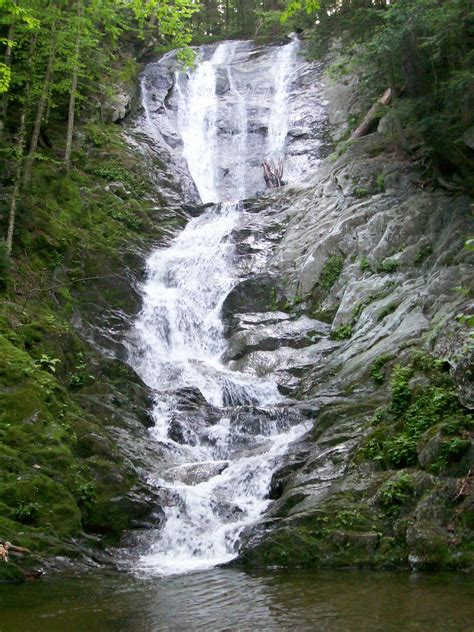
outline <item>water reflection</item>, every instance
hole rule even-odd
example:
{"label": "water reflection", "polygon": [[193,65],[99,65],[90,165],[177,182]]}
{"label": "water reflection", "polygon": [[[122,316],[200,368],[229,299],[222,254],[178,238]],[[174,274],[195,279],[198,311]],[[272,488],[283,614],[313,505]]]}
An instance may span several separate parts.
{"label": "water reflection", "polygon": [[444,631],[468,632],[473,630],[474,607],[472,578],[449,575],[415,575],[390,573],[278,571],[253,574],[227,569],[216,569],[211,571],[174,577],[142,581],[126,576],[110,576],[98,573],[76,578],[47,580],[40,583],[20,586],[0,586],[0,632],[73,632],[118,631],[122,632],[210,631],[214,632],[239,631],[287,631],[355,632]]}

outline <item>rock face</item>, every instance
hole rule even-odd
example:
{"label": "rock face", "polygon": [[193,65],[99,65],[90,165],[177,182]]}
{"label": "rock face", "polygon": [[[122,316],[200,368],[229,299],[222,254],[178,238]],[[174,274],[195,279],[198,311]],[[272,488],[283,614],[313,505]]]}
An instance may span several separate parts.
{"label": "rock face", "polygon": [[[251,405],[241,407],[230,419],[234,449],[251,453],[268,440],[270,422],[286,428],[304,418],[314,424],[302,441],[292,445],[271,483],[269,497],[274,501],[260,522],[242,535],[240,563],[247,565],[409,567],[418,569],[471,567],[469,540],[473,526],[472,465],[472,361],[465,315],[469,314],[468,298],[473,276],[472,257],[464,242],[474,231],[468,198],[431,189],[391,138],[389,117],[370,135],[349,144],[343,155],[330,157],[320,164],[325,130],[316,129],[311,107],[321,108],[323,100],[313,94],[320,70],[301,61],[294,87],[296,115],[290,128],[287,146],[290,165],[304,159],[309,177],[305,182],[244,201],[241,221],[234,233],[239,278],[221,308],[228,342],[225,358],[230,368],[272,378],[293,403],[271,413]],[[146,105],[126,130],[130,140],[151,167],[159,160],[164,168],[149,172],[176,217],[184,200],[184,215],[200,215],[196,189],[188,174],[177,129],[179,121],[175,58],[169,56],[148,66],[143,79]],[[143,482],[147,472],[166,473],[187,484],[198,484],[226,470],[227,462],[167,468],[165,447],[148,444],[147,421],[130,393],[147,400],[147,389],[130,374],[124,403],[120,399],[120,380],[108,387],[104,398],[91,387],[79,396],[92,407],[102,406],[112,420],[110,434]],[[134,273],[122,284],[113,281],[119,310],[106,312],[106,327],[98,332],[97,321],[105,322],[102,308],[79,314],[77,324],[114,363],[125,355],[120,336],[139,304],[135,291],[125,299],[124,288],[138,285]],[[192,444],[193,435],[204,441],[216,441],[211,428],[220,415],[194,388],[179,392],[169,435],[178,444]],[[89,519],[92,526],[126,513],[128,522],[119,527],[149,528],[153,518],[159,526],[163,504],[175,502],[139,487],[111,499]],[[343,137],[348,117],[357,113],[356,83],[349,81],[342,85],[327,86],[325,94],[334,139]],[[262,187],[258,147],[267,137],[266,115],[256,104],[247,121],[249,149],[249,195]],[[232,112],[241,74],[217,76],[216,87]],[[111,458],[111,442],[85,431],[78,449]],[[265,51],[247,42],[234,53],[249,55],[253,74],[267,60]],[[228,155],[232,134],[224,118],[218,121],[217,137]],[[230,519],[238,509],[221,498],[214,499],[221,513]],[[204,50],[207,60],[215,53],[215,46]],[[118,336],[106,332],[109,320]],[[145,126],[152,118],[154,134]],[[127,194],[118,186],[115,195]]]}
{"label": "rock face", "polygon": [[[220,199],[230,200],[252,196],[265,189],[262,165],[264,159],[274,158],[272,151],[273,119],[278,112],[272,111],[270,96],[280,89],[275,83],[275,76],[267,71],[269,67],[274,67],[278,56],[288,54],[284,46],[259,46],[250,41],[236,41],[223,44],[202,46],[197,52],[199,61],[208,65],[208,72],[215,72],[215,92],[220,98],[217,110],[205,115],[213,118],[207,123],[215,128],[215,136],[209,141],[215,144],[215,152],[209,146],[206,153],[215,154],[217,187],[222,194]],[[195,107],[202,94],[192,94],[195,70],[183,71],[173,52],[154,62],[147,64],[141,82],[143,110],[134,117],[132,125],[141,142],[148,137],[163,161],[171,163],[184,190],[185,202],[196,201],[196,188],[190,177],[182,144],[189,114],[182,97],[191,93],[191,108]],[[324,106],[319,88],[321,68],[317,63],[309,63],[295,53],[286,76],[280,81],[288,84],[291,107],[291,123],[285,150],[284,178],[288,183],[299,180],[302,173],[316,169],[321,157],[327,153],[329,147],[325,133],[326,124]],[[274,101],[282,108],[281,98]],[[228,63],[222,64],[224,53]],[[199,130],[193,129],[192,134],[196,135]]]}
{"label": "rock face", "polygon": [[[281,391],[303,401],[315,425],[303,442],[294,445],[281,469],[274,475],[270,496],[276,500],[260,523],[243,535],[241,563],[248,565],[410,567],[419,569],[469,567],[473,562],[467,548],[472,526],[472,485],[469,478],[472,465],[472,357],[469,351],[469,331],[458,314],[469,314],[468,296],[473,280],[472,256],[465,247],[466,236],[473,233],[469,199],[430,189],[386,133],[377,132],[351,143],[342,157],[326,160],[311,183],[282,190],[245,203],[245,213],[235,237],[239,244],[241,280],[223,305],[229,339],[228,359],[231,367],[261,375],[271,374],[278,382]],[[346,105],[330,100],[347,100],[347,86],[327,91],[330,112],[341,112]],[[344,123],[344,116],[333,115],[333,123]]]}

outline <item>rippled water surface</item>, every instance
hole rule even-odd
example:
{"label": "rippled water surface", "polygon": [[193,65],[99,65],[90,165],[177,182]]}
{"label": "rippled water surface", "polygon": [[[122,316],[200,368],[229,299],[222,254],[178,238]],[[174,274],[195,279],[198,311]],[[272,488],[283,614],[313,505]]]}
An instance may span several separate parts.
{"label": "rippled water surface", "polygon": [[474,630],[474,580],[465,577],[439,574],[419,575],[395,573],[328,572],[304,571],[292,572],[274,571],[257,574],[248,574],[238,570],[216,569],[206,572],[142,581],[126,576],[92,574],[79,578],[57,579],[19,586],[0,586],[0,632],[72,632],[117,631],[150,632],[203,630],[215,632],[266,630],[286,630],[333,632],[447,631],[465,632]]}

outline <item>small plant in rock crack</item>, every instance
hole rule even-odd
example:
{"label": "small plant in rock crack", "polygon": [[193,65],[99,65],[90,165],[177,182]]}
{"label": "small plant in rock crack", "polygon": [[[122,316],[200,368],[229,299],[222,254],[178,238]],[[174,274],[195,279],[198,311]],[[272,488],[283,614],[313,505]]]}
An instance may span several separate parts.
{"label": "small plant in rock crack", "polygon": [[90,384],[95,381],[95,377],[88,372],[88,367],[85,361],[82,353],[78,353],[77,360],[75,366],[74,371],[71,375],[69,381],[70,386],[77,389]]}

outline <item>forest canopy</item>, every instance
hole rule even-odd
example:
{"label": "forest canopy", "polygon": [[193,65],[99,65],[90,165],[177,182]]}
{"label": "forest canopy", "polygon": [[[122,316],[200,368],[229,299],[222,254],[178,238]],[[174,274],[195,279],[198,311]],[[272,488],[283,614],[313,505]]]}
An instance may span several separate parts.
{"label": "forest canopy", "polygon": [[[17,204],[22,191],[28,190],[34,164],[43,158],[37,147],[48,144],[48,125],[64,126],[62,160],[66,174],[70,170],[74,133],[79,113],[94,116],[117,79],[136,79],[136,61],[171,47],[178,48],[185,63],[192,63],[193,55],[189,44],[228,38],[260,37],[267,41],[277,41],[292,30],[300,32],[308,44],[306,53],[313,58],[326,57],[340,73],[351,72],[362,78],[361,87],[373,99],[390,86],[394,98],[392,105],[399,143],[408,153],[413,145],[422,146],[423,162],[434,166],[439,179],[454,176],[466,183],[472,176],[474,164],[472,132],[474,105],[474,13],[472,0],[200,0],[7,0],[0,0],[0,43],[3,53],[0,63],[0,149],[7,195],[2,201],[2,218],[7,253],[11,253]],[[340,51],[335,65],[334,50]]]}

